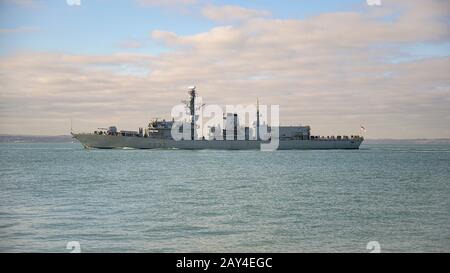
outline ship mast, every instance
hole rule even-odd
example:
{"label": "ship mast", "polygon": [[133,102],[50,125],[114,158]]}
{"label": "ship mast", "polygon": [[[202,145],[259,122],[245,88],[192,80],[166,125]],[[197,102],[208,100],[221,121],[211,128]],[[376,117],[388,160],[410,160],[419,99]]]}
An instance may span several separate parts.
{"label": "ship mast", "polygon": [[260,120],[259,105],[259,98],[257,98],[257,114],[256,129],[257,140],[260,140],[260,134],[259,130],[260,124]]}
{"label": "ship mast", "polygon": [[190,97],[188,104],[188,107],[190,111],[191,119],[191,140],[194,140],[195,134],[195,106],[196,90],[196,86],[192,86],[194,87],[190,87],[188,93]]}

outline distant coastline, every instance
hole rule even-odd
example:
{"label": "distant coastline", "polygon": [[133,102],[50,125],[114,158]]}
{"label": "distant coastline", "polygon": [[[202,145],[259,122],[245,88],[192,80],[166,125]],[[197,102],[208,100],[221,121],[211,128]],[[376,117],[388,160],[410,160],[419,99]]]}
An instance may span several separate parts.
{"label": "distant coastline", "polygon": [[0,143],[69,143],[74,141],[74,140],[71,135],[48,136],[43,136],[23,135],[0,135]]}
{"label": "distant coastline", "polygon": [[[69,143],[75,140],[69,135],[47,136],[23,135],[0,135],[0,143]],[[438,139],[366,139],[364,144],[450,144],[450,138],[440,138]]]}
{"label": "distant coastline", "polygon": [[364,144],[450,144],[450,138],[440,138],[438,139],[365,139]]}

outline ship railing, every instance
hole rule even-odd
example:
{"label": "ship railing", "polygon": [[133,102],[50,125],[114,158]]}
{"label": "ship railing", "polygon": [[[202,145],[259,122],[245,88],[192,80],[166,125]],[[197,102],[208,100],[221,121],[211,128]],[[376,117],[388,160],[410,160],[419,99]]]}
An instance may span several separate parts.
{"label": "ship railing", "polygon": [[365,139],[361,136],[356,135],[346,136],[347,135],[341,136],[322,136],[318,135],[320,136],[310,136],[309,140],[320,141],[339,141],[358,140],[362,140]]}

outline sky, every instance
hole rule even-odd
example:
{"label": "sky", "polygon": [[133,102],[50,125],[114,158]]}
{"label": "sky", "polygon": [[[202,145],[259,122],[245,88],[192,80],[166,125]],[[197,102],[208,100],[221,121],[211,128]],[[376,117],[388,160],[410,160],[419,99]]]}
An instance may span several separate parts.
{"label": "sky", "polygon": [[69,134],[71,118],[75,132],[87,132],[114,124],[121,129],[135,130],[146,126],[151,118],[170,118],[171,108],[187,97],[186,87],[196,85],[204,103],[224,105],[252,104],[259,98],[260,104],[280,104],[280,122],[284,125],[310,125],[314,135],[348,135],[360,133],[361,124],[367,129],[366,138],[450,138],[450,0],[309,0],[275,1],[264,0],[232,1],[176,0],[0,0],[0,134],[45,135]]}

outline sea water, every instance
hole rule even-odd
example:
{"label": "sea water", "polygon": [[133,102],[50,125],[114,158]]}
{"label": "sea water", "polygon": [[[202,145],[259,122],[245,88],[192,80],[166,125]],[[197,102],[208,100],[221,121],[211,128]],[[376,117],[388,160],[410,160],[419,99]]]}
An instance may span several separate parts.
{"label": "sea water", "polygon": [[367,243],[375,241],[382,252],[450,252],[450,145],[364,144],[360,150],[327,150],[262,152],[258,151],[110,150],[84,150],[79,143],[0,143],[0,252],[71,252],[66,247],[70,241],[80,245],[81,252],[368,252]]}

